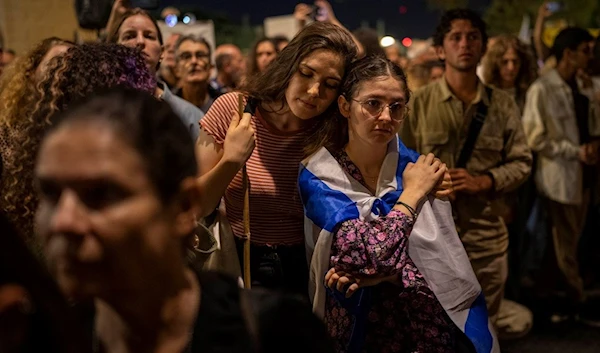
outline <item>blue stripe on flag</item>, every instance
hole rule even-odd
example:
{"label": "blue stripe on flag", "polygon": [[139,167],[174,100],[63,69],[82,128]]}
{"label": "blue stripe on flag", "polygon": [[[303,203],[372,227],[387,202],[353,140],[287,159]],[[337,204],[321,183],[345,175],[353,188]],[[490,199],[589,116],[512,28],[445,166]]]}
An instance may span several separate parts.
{"label": "blue stripe on flag", "polygon": [[317,226],[328,231],[333,233],[334,229],[336,225],[347,220],[360,218],[358,209],[353,201],[342,192],[331,189],[321,180],[311,172],[303,165],[301,165],[298,181],[300,195],[303,202],[306,216]]}
{"label": "blue stripe on flag", "polygon": [[478,353],[488,353],[492,351],[493,343],[493,337],[489,330],[488,321],[488,314],[485,299],[482,292],[471,307],[465,325],[465,329],[464,331],[466,335],[472,342],[477,352]]}
{"label": "blue stripe on flag", "polygon": [[[359,212],[354,202],[342,192],[330,188],[320,179],[301,164],[298,180],[298,185],[306,216],[317,226],[332,233],[338,224],[347,220],[360,218]],[[384,216],[388,214],[394,206],[398,198],[402,191],[402,173],[409,162],[415,162],[420,155],[413,150],[409,149],[398,138],[398,145],[399,159],[396,171],[397,190],[387,193],[380,199],[376,199],[370,211],[379,216]]]}

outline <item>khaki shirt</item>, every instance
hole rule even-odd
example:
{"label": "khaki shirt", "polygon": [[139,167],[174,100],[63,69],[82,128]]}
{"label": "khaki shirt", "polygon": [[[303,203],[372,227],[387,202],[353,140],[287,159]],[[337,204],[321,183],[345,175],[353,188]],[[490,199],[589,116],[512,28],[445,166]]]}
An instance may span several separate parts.
{"label": "khaki shirt", "polygon": [[454,168],[466,138],[470,122],[477,109],[477,105],[481,100],[489,107],[487,115],[466,168],[471,175],[490,174],[494,180],[494,189],[485,194],[477,195],[458,194],[454,206],[456,226],[470,258],[477,259],[505,253],[508,246],[508,233],[501,215],[505,206],[503,195],[514,190],[525,181],[531,171],[532,157],[531,152],[527,144],[520,120],[519,110],[513,98],[505,92],[494,88],[491,99],[487,97],[484,85],[480,81],[477,95],[471,104],[463,110],[463,104],[450,90],[445,79],[441,79],[424,87],[415,93],[411,106],[411,113],[404,123],[401,133],[401,139],[409,147],[423,154],[433,153],[451,168]]}

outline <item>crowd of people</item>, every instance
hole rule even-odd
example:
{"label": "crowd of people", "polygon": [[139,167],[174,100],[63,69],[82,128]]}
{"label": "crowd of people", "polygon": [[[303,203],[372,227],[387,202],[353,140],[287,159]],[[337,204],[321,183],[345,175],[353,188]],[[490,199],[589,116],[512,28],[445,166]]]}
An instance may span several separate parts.
{"label": "crowd of people", "polygon": [[545,4],[540,7],[533,48],[511,34],[489,37],[486,24],[476,12],[461,8],[446,11],[433,32],[432,47],[409,59],[395,46],[382,48],[375,32],[368,30],[347,31],[326,0],[315,2],[328,15],[311,20],[313,6],[299,3],[294,14],[301,28],[294,38],[259,38],[247,54],[229,42],[213,48],[204,37],[175,33],[164,39],[157,22],[149,13],[116,0],[101,42],[80,44],[56,37],[47,38],[24,54],[3,50],[0,78],[0,352],[339,352],[500,352],[500,341],[526,336],[533,326],[533,314],[526,301],[553,298],[564,292],[567,299],[558,304],[548,300],[548,315],[535,318],[552,321],[576,320],[599,327],[587,290],[595,285],[600,264],[596,257],[600,192],[600,43],[585,28],[567,27],[556,36],[552,48],[544,48],[539,30],[548,14]]}

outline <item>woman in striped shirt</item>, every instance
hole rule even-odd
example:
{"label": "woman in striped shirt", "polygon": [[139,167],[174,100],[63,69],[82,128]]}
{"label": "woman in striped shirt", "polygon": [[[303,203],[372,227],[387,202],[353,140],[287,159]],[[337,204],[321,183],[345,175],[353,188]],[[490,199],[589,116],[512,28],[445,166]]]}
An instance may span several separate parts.
{"label": "woman in striped shirt", "polygon": [[304,28],[268,67],[264,73],[247,84],[245,91],[246,104],[256,107],[253,114],[245,113],[241,117],[237,111],[237,93],[226,94],[217,99],[200,123],[201,131],[197,146],[200,175],[198,182],[203,198],[203,215],[211,214],[224,194],[228,218],[240,250],[243,233],[243,195],[241,167],[246,164],[250,187],[250,228],[252,236],[251,259],[251,274],[254,285],[275,289],[281,289],[307,296],[308,271],[304,246],[303,211],[297,188],[298,167],[304,155],[305,142],[317,126],[324,125],[337,109],[336,101],[346,69],[356,56],[357,48],[350,33],[345,29],[333,24],[316,22]]}

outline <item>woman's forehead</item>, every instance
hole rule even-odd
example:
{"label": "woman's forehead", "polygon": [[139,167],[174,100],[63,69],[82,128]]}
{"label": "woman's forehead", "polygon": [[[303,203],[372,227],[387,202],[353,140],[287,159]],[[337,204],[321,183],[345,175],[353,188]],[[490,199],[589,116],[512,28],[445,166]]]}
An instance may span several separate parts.
{"label": "woman's forehead", "polygon": [[306,55],[300,62],[300,65],[304,65],[314,70],[336,79],[341,80],[345,69],[345,62],[342,56],[334,51],[326,49],[320,49]]}
{"label": "woman's forehead", "polygon": [[69,179],[70,178],[92,177],[98,175],[136,174],[143,165],[142,156],[113,129],[109,124],[91,121],[72,124],[67,123],[48,135],[41,148],[38,164],[37,173],[53,177]]}
{"label": "woman's forehead", "polygon": [[141,14],[137,14],[129,17],[124,20],[120,28],[120,32],[133,29],[138,30],[138,29],[149,30],[155,32],[157,31],[153,23],[147,16]]}

